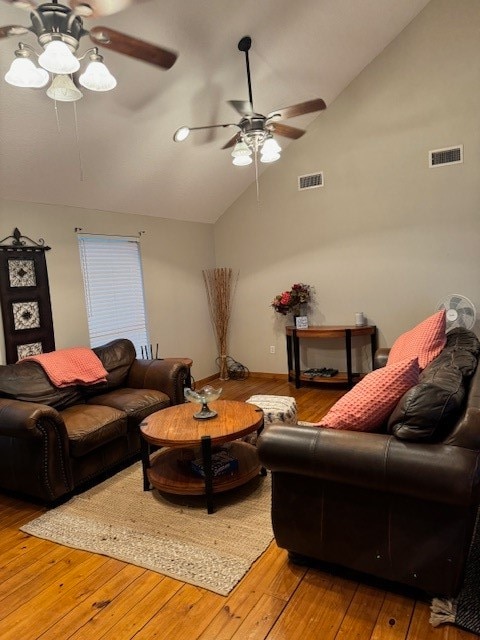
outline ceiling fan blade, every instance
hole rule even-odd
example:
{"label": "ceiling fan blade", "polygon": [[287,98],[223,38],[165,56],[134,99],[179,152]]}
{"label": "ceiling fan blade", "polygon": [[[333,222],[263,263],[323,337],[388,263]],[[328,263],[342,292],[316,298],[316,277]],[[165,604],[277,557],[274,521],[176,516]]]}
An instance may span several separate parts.
{"label": "ceiling fan blade", "polygon": [[247,116],[254,115],[252,102],[247,101],[231,100],[227,102],[242,116]]}
{"label": "ceiling fan blade", "polygon": [[89,33],[90,38],[94,43],[121,53],[167,69],[171,68],[177,58],[177,54],[168,50],[159,47],[153,44],[132,37],[112,29],[105,27],[96,26],[91,29]]}
{"label": "ceiling fan blade", "polygon": [[269,124],[273,131],[275,133],[284,137],[293,139],[297,139],[303,136],[307,131],[297,128],[282,123],[274,122]]}
{"label": "ceiling fan blade", "polygon": [[267,118],[279,117],[281,119],[285,119],[294,117],[326,109],[326,103],[321,99],[314,99],[312,100],[276,110],[268,114]]}
{"label": "ceiling fan blade", "polygon": [[236,143],[238,139],[239,135],[239,133],[237,133],[221,148],[224,149],[225,149],[233,147]]}
{"label": "ceiling fan blade", "polygon": [[25,27],[17,25],[7,25],[0,28],[0,38],[12,36],[16,36],[23,35],[28,33],[29,29]]}
{"label": "ceiling fan blade", "polygon": [[129,6],[136,3],[139,0],[70,0],[69,4],[75,14],[84,17],[91,17],[95,18],[110,15],[116,13],[125,9]]}

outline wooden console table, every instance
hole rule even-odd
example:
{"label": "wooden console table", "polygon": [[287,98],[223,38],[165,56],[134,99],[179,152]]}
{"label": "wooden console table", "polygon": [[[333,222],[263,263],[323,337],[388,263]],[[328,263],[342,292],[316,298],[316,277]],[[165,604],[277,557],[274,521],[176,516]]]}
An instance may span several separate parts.
{"label": "wooden console table", "polygon": [[[352,337],[370,335],[372,365],[377,344],[376,325],[366,325],[360,326],[352,325],[346,326],[334,325],[332,326],[313,326],[303,329],[298,329],[293,326],[286,326],[287,357],[288,361],[288,380],[295,382],[296,389],[300,387],[302,381],[329,383],[340,383],[347,384],[350,389],[353,385],[354,379],[360,375],[352,372]],[[304,339],[343,339],[346,358],[346,372],[340,372],[331,377],[312,377],[302,373],[300,369],[300,341]]]}

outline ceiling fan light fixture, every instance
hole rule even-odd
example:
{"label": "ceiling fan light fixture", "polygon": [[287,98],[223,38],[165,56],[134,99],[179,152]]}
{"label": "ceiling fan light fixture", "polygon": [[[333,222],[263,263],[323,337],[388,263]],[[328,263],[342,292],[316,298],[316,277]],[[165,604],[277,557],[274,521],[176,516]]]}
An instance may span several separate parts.
{"label": "ceiling fan light fixture", "polygon": [[235,144],[234,148],[231,153],[232,157],[249,156],[252,154],[252,150],[242,139]]}
{"label": "ceiling fan light fixture", "polygon": [[83,96],[82,92],[76,87],[69,75],[61,74],[55,76],[50,86],[47,90],[47,96],[56,101],[65,102],[74,102],[82,98]]}
{"label": "ceiling fan light fixture", "polygon": [[232,161],[233,165],[238,166],[246,166],[251,164],[252,160],[251,156],[247,155],[239,155],[241,156],[234,157]]}
{"label": "ceiling fan light fixture", "polygon": [[49,75],[47,71],[39,68],[27,57],[16,57],[13,61],[8,71],[4,77],[5,81],[13,86],[23,88],[39,88],[45,86],[49,79]]}
{"label": "ceiling fan light fixture", "polygon": [[175,132],[173,138],[175,142],[179,142],[183,141],[189,136],[190,132],[190,128],[186,126],[182,126]]}
{"label": "ceiling fan light fixture", "polygon": [[235,144],[234,148],[231,153],[233,159],[232,163],[236,166],[244,166],[248,165],[252,163],[252,157],[251,159],[252,152],[251,148],[242,139]]}
{"label": "ceiling fan light fixture", "polygon": [[272,155],[273,154],[279,154],[282,150],[280,146],[276,140],[272,137],[268,137],[265,141],[262,146],[262,154]]}
{"label": "ceiling fan light fixture", "polygon": [[281,147],[274,138],[270,135],[264,142],[261,148],[261,156],[260,161],[263,163],[271,163],[277,161],[280,157]]}
{"label": "ceiling fan light fixture", "polygon": [[88,90],[102,92],[109,91],[115,88],[117,84],[115,77],[110,72],[104,63],[98,60],[92,60],[87,67],[84,73],[81,74],[79,78],[79,83]]}
{"label": "ceiling fan light fixture", "polygon": [[264,154],[262,153],[260,160],[263,163],[271,163],[276,161],[280,159],[280,154],[278,153]]}
{"label": "ceiling fan light fixture", "polygon": [[58,75],[61,74],[70,74],[76,72],[80,67],[80,62],[73,54],[69,47],[65,43],[60,40],[53,40],[47,43],[43,52],[38,59],[39,64],[46,70]]}

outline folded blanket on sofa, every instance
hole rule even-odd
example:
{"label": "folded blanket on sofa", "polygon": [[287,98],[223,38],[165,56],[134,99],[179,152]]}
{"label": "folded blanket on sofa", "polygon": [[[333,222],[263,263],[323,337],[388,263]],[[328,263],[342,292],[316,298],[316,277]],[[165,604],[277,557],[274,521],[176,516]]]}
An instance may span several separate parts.
{"label": "folded blanket on sofa", "polygon": [[100,360],[91,349],[84,347],[74,347],[27,357],[22,360],[22,362],[29,360],[34,361],[41,365],[53,385],[57,387],[64,387],[78,384],[87,385],[106,382],[106,377],[108,373],[103,366]]}

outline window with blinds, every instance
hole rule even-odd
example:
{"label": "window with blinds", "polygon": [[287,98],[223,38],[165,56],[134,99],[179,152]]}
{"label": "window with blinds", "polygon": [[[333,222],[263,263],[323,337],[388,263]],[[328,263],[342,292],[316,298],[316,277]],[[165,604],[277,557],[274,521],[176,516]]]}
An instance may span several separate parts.
{"label": "window with blinds", "polygon": [[141,259],[138,239],[134,238],[107,236],[79,235],[78,239],[85,294],[91,347],[98,346],[117,338],[129,338],[135,346],[138,357],[141,353],[141,347],[148,344]]}

